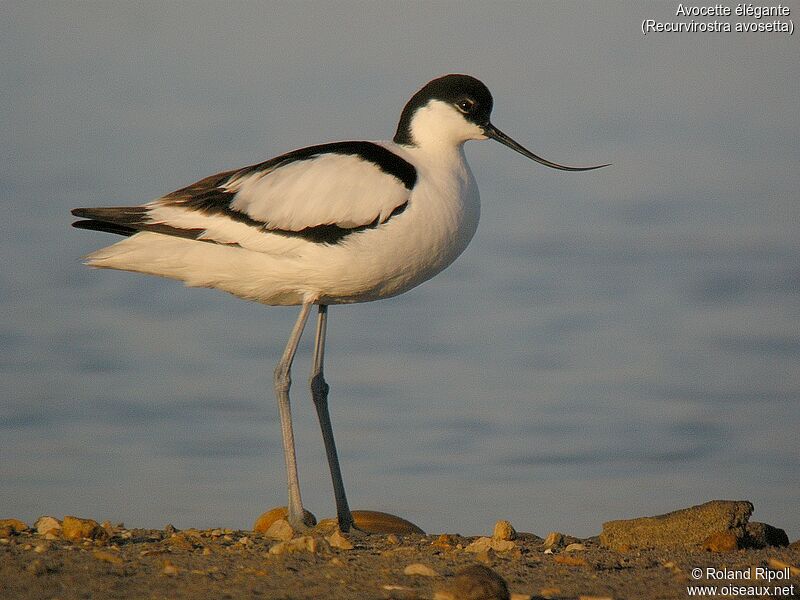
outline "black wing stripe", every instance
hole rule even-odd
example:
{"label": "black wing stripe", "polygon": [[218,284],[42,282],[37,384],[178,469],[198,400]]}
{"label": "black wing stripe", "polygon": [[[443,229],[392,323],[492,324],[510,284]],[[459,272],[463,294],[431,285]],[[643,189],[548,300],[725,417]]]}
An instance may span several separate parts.
{"label": "black wing stripe", "polygon": [[[210,238],[200,238],[205,229],[199,228],[183,229],[159,223],[149,223],[144,220],[147,212],[146,207],[122,207],[118,208],[79,208],[72,211],[73,215],[87,219],[72,223],[75,228],[99,231],[126,236],[130,236],[140,231],[147,231],[184,238],[214,243],[222,243]],[[333,224],[310,227],[297,231],[274,229],[265,229],[264,224],[249,218],[249,225],[257,227],[261,232],[288,237],[300,238],[314,243],[337,244],[351,234],[375,228],[381,224],[377,218],[370,224],[352,228],[343,228]],[[408,203],[404,203],[393,210],[386,221],[405,211]],[[231,216],[229,212],[241,215],[235,211],[228,211],[226,215]],[[226,242],[222,245],[237,245]]]}

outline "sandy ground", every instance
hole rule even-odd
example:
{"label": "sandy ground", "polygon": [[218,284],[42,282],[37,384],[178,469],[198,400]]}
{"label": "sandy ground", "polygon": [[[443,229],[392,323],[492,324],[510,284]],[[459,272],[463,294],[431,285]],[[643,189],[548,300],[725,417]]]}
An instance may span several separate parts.
{"label": "sandy ground", "polygon": [[[546,553],[542,538],[520,532],[508,550],[473,552],[466,549],[476,539],[452,535],[348,535],[352,549],[335,548],[321,535],[294,552],[273,553],[287,547],[256,532],[223,530],[145,530],[106,526],[105,539],[67,541],[59,536],[45,536],[30,530],[0,538],[0,599],[166,598],[375,599],[432,599],[438,591],[450,591],[454,600],[491,597],[457,592],[453,587],[454,575],[464,568],[476,564],[488,566],[506,580],[512,598],[538,598],[684,599],[690,597],[689,586],[716,585],[719,589],[705,597],[764,598],[766,590],[775,597],[800,597],[800,571],[791,571],[781,565],[800,566],[800,546],[719,553],[677,550],[617,551],[602,548],[596,539],[569,540]],[[708,568],[723,578],[708,579]],[[582,546],[567,547],[566,543],[579,541]],[[703,575],[697,580],[692,574],[697,568]],[[790,579],[776,579],[788,574]]]}

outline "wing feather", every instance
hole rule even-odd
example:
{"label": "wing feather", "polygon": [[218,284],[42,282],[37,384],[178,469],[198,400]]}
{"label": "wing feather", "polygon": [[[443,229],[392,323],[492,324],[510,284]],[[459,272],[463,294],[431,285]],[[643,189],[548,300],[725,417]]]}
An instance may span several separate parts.
{"label": "wing feather", "polygon": [[75,223],[77,227],[101,230],[126,235],[145,230],[227,244],[245,242],[247,246],[257,245],[258,236],[270,234],[304,238],[313,242],[336,243],[350,233],[377,226],[405,209],[416,178],[415,168],[385,147],[369,142],[339,142],[298,150],[246,168],[213,175],[143,206],[87,209],[77,209],[72,213],[91,220]]}

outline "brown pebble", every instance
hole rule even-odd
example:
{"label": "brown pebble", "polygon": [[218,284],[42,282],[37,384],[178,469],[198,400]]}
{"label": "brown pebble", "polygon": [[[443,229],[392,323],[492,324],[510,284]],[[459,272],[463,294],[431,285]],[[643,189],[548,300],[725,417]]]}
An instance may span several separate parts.
{"label": "brown pebble", "polygon": [[267,538],[282,541],[286,541],[292,539],[296,533],[287,520],[283,519],[276,519],[263,533]]}
{"label": "brown pebble", "polygon": [[703,550],[720,553],[733,552],[739,549],[739,538],[733,533],[726,531],[722,531],[712,534],[703,542],[701,546]]}
{"label": "brown pebble", "polygon": [[451,579],[442,584],[435,597],[436,600],[510,600],[508,588],[504,579],[492,569],[482,565],[474,565],[461,570]]}
{"label": "brown pebble", "polygon": [[337,529],[332,535],[326,538],[331,547],[337,548],[343,550],[350,550],[354,548],[354,544]]}
{"label": "brown pebble", "polygon": [[108,536],[107,532],[95,521],[91,519],[83,519],[67,515],[62,522],[62,529],[61,533],[64,538],[73,541],[84,539],[106,539]]}
{"label": "brown pebble", "polygon": [[498,520],[495,524],[492,538],[496,540],[510,541],[516,539],[517,533],[510,522],[506,520]]}
{"label": "brown pebble", "polygon": [[515,543],[510,541],[495,539],[486,537],[481,537],[468,545],[465,549],[465,551],[478,553],[490,549],[499,552],[507,552],[516,549],[517,547]]}
{"label": "brown pebble", "polygon": [[0,530],[7,530],[8,533],[6,535],[2,535],[2,537],[6,537],[13,533],[20,533],[28,530],[29,529],[26,523],[18,519],[10,518],[8,519],[0,519]]}
{"label": "brown pebble", "polygon": [[60,521],[53,517],[44,515],[38,518],[35,523],[34,527],[39,535],[44,535],[48,533],[54,533],[56,536],[60,531],[62,526]]}
{"label": "brown pebble", "polygon": [[564,535],[559,532],[553,531],[548,534],[544,541],[543,546],[550,549],[557,548],[561,547],[564,543]]}
{"label": "brown pebble", "polygon": [[400,543],[398,536],[392,533],[388,535],[387,534],[386,540],[388,544],[396,545]]}
{"label": "brown pebble", "polygon": [[312,536],[301,536],[291,540],[283,541],[276,544],[269,549],[269,554],[273,555],[277,555],[298,552],[307,552],[315,554],[321,551],[324,547],[328,546],[327,542],[323,539]]}

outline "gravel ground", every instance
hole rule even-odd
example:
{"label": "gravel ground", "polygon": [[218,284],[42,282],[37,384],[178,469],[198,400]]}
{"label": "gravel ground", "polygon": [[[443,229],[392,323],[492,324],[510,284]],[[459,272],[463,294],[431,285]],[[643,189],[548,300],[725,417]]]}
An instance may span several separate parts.
{"label": "gravel ground", "polygon": [[[756,598],[766,596],[754,586],[768,586],[770,593],[800,598],[800,571],[787,569],[800,565],[800,543],[789,547],[719,553],[677,550],[615,551],[601,547],[597,539],[577,540],[567,538],[547,551],[543,540],[535,535],[519,533],[508,550],[471,552],[466,548],[477,539],[452,535],[348,535],[353,549],[333,548],[323,534],[307,538],[303,548],[293,552],[274,553],[287,548],[257,532],[225,530],[142,530],[104,524],[104,532],[95,539],[64,540],[61,535],[44,535],[31,530],[11,533],[0,539],[0,599],[168,598],[385,599],[433,599],[438,590],[440,598],[464,599],[501,598],[506,596],[471,595],[454,589],[454,576],[468,565],[486,565],[506,580],[512,598],[551,598],[576,600],[580,598],[646,599],[686,599],[689,585],[739,586],[752,589],[720,590],[706,597]],[[730,569],[715,581],[707,578],[707,569]],[[776,577],[790,573],[790,579],[763,580],[767,572]],[[695,581],[691,571],[700,569],[704,577]]]}

